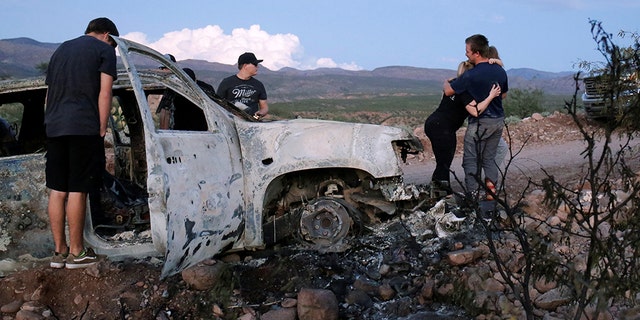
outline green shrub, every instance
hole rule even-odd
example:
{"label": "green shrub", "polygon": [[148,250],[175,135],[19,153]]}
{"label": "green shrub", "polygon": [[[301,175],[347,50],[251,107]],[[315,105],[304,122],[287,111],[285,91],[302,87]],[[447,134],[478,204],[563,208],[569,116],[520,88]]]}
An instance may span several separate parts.
{"label": "green shrub", "polygon": [[506,116],[517,116],[521,118],[527,117],[534,113],[545,111],[542,107],[542,103],[544,95],[543,91],[539,89],[532,90],[526,89],[514,89],[508,91],[508,97],[503,102]]}

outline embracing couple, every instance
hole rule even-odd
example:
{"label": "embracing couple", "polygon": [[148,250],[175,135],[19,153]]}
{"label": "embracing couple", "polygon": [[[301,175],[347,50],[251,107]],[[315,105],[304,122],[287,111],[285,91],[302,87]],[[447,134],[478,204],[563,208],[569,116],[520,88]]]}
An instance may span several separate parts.
{"label": "embracing couple", "polygon": [[500,164],[506,155],[508,147],[502,136],[505,115],[502,103],[508,90],[508,79],[495,47],[489,45],[489,41],[484,35],[476,34],[465,39],[466,60],[460,64],[456,78],[446,80],[443,85],[444,94],[438,108],[425,121],[425,133],[431,142],[437,166],[432,175],[432,188],[439,188],[448,194],[452,193],[450,186],[450,166],[455,155],[456,141],[455,133],[463,124],[465,119],[469,120],[464,140],[464,151],[463,162],[465,190],[467,194],[476,195],[485,188],[478,183],[481,182],[492,185],[498,182]]}

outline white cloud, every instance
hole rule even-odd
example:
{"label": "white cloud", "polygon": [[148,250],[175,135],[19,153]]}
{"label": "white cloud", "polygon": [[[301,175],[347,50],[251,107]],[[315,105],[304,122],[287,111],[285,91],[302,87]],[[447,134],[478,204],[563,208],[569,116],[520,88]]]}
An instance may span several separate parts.
{"label": "white cloud", "polygon": [[271,34],[261,29],[259,25],[252,25],[249,29],[239,28],[233,29],[230,34],[225,34],[224,30],[216,25],[210,25],[199,29],[184,29],[167,33],[160,39],[154,42],[149,41],[146,35],[140,32],[134,32],[123,35],[123,37],[149,46],[160,52],[173,54],[177,60],[196,59],[227,64],[235,64],[239,55],[245,52],[254,52],[258,59],[263,59],[262,65],[272,70],[278,70],[284,67],[290,67],[298,69],[314,69],[320,67],[337,67],[350,70],[361,70],[359,66],[353,62],[340,64],[336,63],[330,58],[321,58],[310,64],[302,63],[299,58],[303,58],[304,51],[297,36],[293,34]]}
{"label": "white cloud", "polygon": [[132,32],[122,36],[123,37],[130,40],[141,43],[146,44],[150,43],[149,42],[145,34],[140,32]]}
{"label": "white cloud", "polygon": [[353,62],[349,63],[343,63],[339,64],[334,61],[333,59],[329,58],[320,58],[315,61],[315,67],[311,67],[311,69],[316,68],[339,68],[347,70],[357,71],[358,70],[362,70],[362,68],[357,65],[357,64]]}

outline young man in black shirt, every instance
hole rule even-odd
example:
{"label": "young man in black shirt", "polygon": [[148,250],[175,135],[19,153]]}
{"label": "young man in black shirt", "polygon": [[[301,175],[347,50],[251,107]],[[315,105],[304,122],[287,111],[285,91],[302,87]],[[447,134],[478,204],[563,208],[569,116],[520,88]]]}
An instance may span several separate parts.
{"label": "young man in black shirt", "polygon": [[217,91],[218,95],[244,110],[246,112],[259,119],[267,115],[268,111],[267,94],[264,85],[258,80],[254,78],[258,70],[258,64],[264,60],[258,60],[254,54],[250,52],[246,52],[238,57],[238,66],[239,72],[235,75],[223,79],[220,84]]}
{"label": "young man in black shirt", "polygon": [[[83,234],[85,220],[87,193],[100,185],[105,163],[104,141],[112,99],[112,85],[117,76],[115,48],[116,44],[110,35],[118,36],[119,32],[113,22],[107,18],[96,18],[88,24],[84,35],[61,44],[51,57],[48,67],[46,81],[48,86],[45,117],[45,124],[47,139],[46,170],[46,186],[50,189],[49,196],[48,210],[55,247],[55,252],[50,264],[52,268],[83,268],[96,263],[98,258],[91,248],[85,248]],[[69,227],[69,244],[67,244],[65,232],[65,221]]]}

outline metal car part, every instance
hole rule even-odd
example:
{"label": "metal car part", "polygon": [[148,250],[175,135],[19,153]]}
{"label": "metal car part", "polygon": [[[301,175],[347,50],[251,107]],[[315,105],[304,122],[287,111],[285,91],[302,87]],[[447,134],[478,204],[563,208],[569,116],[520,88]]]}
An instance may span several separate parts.
{"label": "metal car part", "polygon": [[349,232],[353,222],[346,206],[338,198],[322,197],[303,207],[300,216],[300,220],[299,233],[303,240],[312,244],[318,249],[325,251],[329,251],[335,245],[343,241]]}

